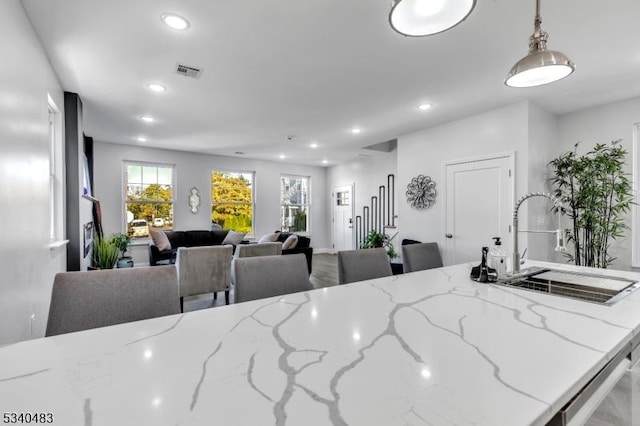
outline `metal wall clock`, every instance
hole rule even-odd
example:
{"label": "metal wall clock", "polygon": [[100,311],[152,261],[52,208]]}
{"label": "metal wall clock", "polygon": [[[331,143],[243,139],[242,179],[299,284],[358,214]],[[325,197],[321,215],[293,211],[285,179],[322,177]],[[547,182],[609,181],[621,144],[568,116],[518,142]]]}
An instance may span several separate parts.
{"label": "metal wall clock", "polygon": [[411,206],[413,208],[419,210],[425,210],[430,208],[435,202],[437,192],[435,188],[436,184],[429,176],[419,175],[417,177],[413,178],[407,186],[406,197],[407,195],[407,201]]}

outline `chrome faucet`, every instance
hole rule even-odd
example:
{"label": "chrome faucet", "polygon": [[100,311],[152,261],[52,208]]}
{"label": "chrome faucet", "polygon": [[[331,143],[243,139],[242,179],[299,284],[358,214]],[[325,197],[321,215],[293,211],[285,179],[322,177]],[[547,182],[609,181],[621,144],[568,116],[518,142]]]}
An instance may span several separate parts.
{"label": "chrome faucet", "polygon": [[521,204],[527,199],[538,196],[549,198],[553,203],[556,208],[558,216],[558,228],[554,231],[539,230],[531,231],[528,230],[519,232],[542,233],[556,233],[556,244],[555,251],[560,252],[566,251],[564,240],[564,232],[561,225],[561,217],[563,206],[559,200],[548,193],[538,192],[533,192],[525,195],[516,202],[513,214],[513,263],[512,274],[516,275],[520,273],[520,267],[521,257],[518,246],[518,211]]}

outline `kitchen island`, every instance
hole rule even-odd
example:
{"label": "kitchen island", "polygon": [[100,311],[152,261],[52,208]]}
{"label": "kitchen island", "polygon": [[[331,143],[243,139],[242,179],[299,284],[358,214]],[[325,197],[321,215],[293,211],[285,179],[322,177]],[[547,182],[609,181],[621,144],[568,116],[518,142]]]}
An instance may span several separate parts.
{"label": "kitchen island", "polygon": [[[611,307],[492,284],[480,284],[469,279],[470,263],[334,287],[14,344],[0,347],[0,413],[51,413],[55,424],[66,425],[344,425],[545,425],[601,368],[640,332],[640,290],[633,293]],[[640,274],[607,270],[600,273],[639,280]]]}

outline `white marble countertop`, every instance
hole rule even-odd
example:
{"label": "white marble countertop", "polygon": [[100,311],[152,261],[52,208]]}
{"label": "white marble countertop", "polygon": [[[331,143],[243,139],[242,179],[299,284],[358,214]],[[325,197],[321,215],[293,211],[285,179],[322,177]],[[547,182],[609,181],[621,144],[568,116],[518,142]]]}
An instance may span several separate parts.
{"label": "white marble countertop", "polygon": [[[52,412],[57,425],[272,425],[513,425],[545,424],[640,328],[640,290],[610,307],[469,280],[470,264],[442,268],[313,291],[14,344],[0,348],[0,412]],[[606,270],[606,274],[638,279],[640,274]]]}

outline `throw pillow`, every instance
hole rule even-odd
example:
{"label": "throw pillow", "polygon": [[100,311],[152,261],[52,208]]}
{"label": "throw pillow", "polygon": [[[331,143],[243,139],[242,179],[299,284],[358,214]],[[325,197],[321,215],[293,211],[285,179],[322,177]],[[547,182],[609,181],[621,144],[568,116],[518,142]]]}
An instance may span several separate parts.
{"label": "throw pillow", "polygon": [[295,234],[291,234],[283,243],[282,250],[292,249],[295,248],[298,242],[298,236]]}
{"label": "throw pillow", "polygon": [[272,234],[267,234],[263,236],[259,239],[258,243],[273,242],[277,241],[278,235],[277,233],[270,233]]}
{"label": "throw pillow", "polygon": [[151,230],[150,233],[152,240],[154,244],[160,251],[171,250],[171,244],[166,234],[162,231],[157,231]]}
{"label": "throw pillow", "polygon": [[246,234],[241,232],[229,231],[222,243],[223,245],[228,244],[235,245],[233,246],[240,244],[242,240]]}

